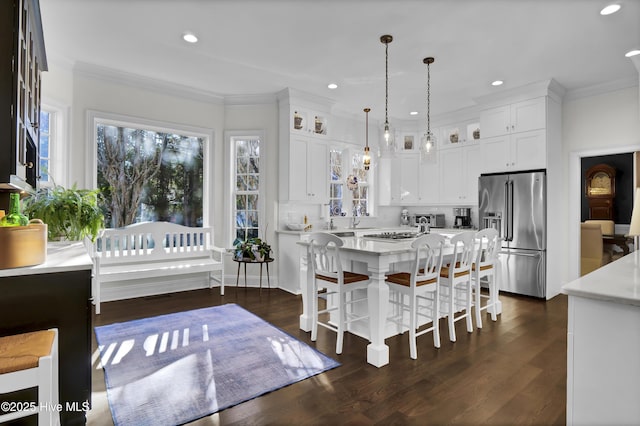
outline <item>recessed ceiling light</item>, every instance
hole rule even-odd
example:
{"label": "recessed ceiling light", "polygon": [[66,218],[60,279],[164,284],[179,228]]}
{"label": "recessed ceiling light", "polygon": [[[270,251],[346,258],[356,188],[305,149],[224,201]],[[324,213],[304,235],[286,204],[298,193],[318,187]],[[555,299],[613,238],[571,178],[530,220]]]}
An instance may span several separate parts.
{"label": "recessed ceiling light", "polygon": [[196,43],[198,40],[197,36],[190,32],[185,32],[183,35],[183,40],[189,43]]}
{"label": "recessed ceiling light", "polygon": [[339,86],[335,83],[331,83],[326,86],[330,89],[332,89],[332,90],[337,88]]}
{"label": "recessed ceiling light", "polygon": [[609,4],[600,11],[600,14],[603,15],[609,15],[614,13],[620,10],[621,6],[618,4]]}
{"label": "recessed ceiling light", "polygon": [[496,80],[491,83],[492,86],[499,86],[503,84],[504,82],[501,80]]}
{"label": "recessed ceiling light", "polygon": [[625,54],[625,57],[632,57],[638,55],[640,55],[640,50],[631,50]]}
{"label": "recessed ceiling light", "polygon": [[412,116],[418,115],[418,112],[416,111],[411,111],[409,114]]}

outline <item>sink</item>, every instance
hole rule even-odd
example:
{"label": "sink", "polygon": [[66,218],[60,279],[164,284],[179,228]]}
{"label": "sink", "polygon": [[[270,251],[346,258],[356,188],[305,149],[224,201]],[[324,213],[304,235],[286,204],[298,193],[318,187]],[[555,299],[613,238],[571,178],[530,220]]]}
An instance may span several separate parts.
{"label": "sink", "polygon": [[351,231],[341,231],[337,232],[332,232],[333,235],[340,237],[353,237],[355,236],[355,232]]}

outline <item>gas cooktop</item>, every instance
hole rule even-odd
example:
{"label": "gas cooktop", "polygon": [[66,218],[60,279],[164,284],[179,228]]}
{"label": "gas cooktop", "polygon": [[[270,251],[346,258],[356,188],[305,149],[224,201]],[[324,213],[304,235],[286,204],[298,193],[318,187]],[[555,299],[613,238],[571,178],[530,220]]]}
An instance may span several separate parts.
{"label": "gas cooktop", "polygon": [[416,238],[419,234],[415,232],[381,232],[383,233],[371,234],[363,235],[363,238],[384,240],[385,241],[399,241],[411,239]]}

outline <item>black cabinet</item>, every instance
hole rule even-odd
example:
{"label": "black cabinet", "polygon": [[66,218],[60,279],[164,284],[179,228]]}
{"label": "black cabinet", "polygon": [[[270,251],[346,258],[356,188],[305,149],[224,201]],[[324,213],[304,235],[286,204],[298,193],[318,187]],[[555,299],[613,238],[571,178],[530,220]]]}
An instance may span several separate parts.
{"label": "black cabinet", "polygon": [[47,65],[39,4],[39,0],[3,0],[0,4],[0,152],[0,187],[8,189],[12,186],[25,187],[25,182],[35,189],[38,176],[38,152],[39,132],[38,127],[41,98],[41,72],[47,70]]}
{"label": "black cabinet", "polygon": [[[90,307],[91,287],[91,269],[85,270],[4,277],[0,277],[0,336],[57,327],[59,331],[59,397],[64,410],[61,414],[61,425],[86,424],[86,417],[82,407],[91,397],[91,313]],[[72,406],[71,410],[64,409]]]}

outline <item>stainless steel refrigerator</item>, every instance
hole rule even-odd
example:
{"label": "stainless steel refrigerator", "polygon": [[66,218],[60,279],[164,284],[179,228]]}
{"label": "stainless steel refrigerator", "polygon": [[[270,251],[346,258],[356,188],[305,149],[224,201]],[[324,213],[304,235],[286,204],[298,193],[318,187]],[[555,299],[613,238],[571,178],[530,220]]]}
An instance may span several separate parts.
{"label": "stainless steel refrigerator", "polygon": [[479,177],[479,225],[481,229],[491,227],[498,230],[502,239],[502,249],[500,253],[501,273],[499,278],[501,290],[508,292],[542,298],[546,296],[546,171],[534,171],[500,174],[484,174]]}

